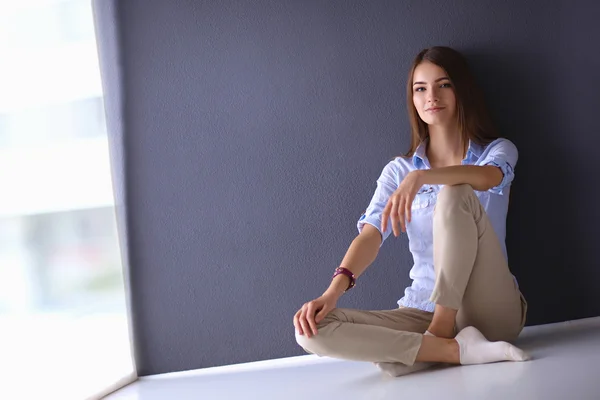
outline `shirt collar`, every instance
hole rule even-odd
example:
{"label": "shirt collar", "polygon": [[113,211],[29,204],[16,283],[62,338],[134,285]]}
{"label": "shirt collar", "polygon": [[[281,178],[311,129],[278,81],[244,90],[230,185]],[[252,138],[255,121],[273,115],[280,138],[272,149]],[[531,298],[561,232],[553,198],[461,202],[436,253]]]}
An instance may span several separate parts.
{"label": "shirt collar", "polygon": [[[426,155],[426,150],[428,139],[426,139],[419,144],[413,155],[413,164],[417,169],[421,169],[424,167],[430,167],[428,159]],[[465,158],[466,162],[473,162],[477,161],[483,152],[484,147],[476,143],[469,139],[469,144]]]}
{"label": "shirt collar", "polygon": [[476,160],[480,157],[484,150],[484,146],[482,146],[470,140],[469,142],[469,146],[467,152],[466,159],[470,158],[469,157],[469,153],[473,154],[475,156]]}
{"label": "shirt collar", "polygon": [[426,148],[428,140],[426,139],[419,144],[415,151],[413,155],[413,165],[418,169],[422,169],[422,167],[430,165],[429,164],[426,154]]}

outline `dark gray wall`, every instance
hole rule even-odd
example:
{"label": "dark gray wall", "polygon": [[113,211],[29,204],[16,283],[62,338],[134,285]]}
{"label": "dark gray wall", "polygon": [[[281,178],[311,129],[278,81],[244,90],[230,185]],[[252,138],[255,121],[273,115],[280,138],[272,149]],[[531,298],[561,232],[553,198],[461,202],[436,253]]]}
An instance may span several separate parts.
{"label": "dark gray wall", "polygon": [[[404,90],[409,63],[420,49],[433,45],[449,45],[466,53],[487,94],[488,102],[501,132],[519,146],[521,156],[511,202],[508,243],[512,268],[530,302],[529,325],[600,315],[600,272],[594,235],[599,233],[597,166],[600,56],[597,51],[599,5],[592,1],[447,1],[411,2],[381,1],[221,1],[97,0],[95,5],[110,132],[120,171],[115,174],[119,199],[127,208],[128,239],[136,361],[142,375],[303,354],[293,339],[292,315],[302,303],[322,293],[356,232],[356,220],[369,202],[378,174],[389,159],[405,151],[409,143]],[[412,260],[404,238],[387,241],[375,263],[360,280],[359,286],[341,300],[339,306],[372,309],[394,308],[406,285]]]}

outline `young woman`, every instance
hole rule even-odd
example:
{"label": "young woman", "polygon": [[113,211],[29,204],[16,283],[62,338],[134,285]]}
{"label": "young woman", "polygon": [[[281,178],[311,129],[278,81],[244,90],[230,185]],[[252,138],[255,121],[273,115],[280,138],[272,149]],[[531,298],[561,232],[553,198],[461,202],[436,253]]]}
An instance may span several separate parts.
{"label": "young woman", "polygon": [[[510,189],[518,154],[515,144],[496,136],[479,90],[462,55],[449,47],[432,47],[418,53],[409,74],[407,88],[408,111],[412,130],[412,143],[409,153],[388,163],[384,168],[369,206],[358,222],[359,235],[352,242],[328,289],[318,298],[304,304],[294,317],[297,341],[308,353],[351,360],[375,362],[384,372],[397,376],[424,369],[434,363],[475,364],[502,361],[525,361],[529,356],[508,342],[517,338],[525,323],[527,304],[507,263],[505,232]],[[413,284],[406,289],[397,309],[380,311],[367,311],[336,308],[337,299],[354,285],[356,280],[375,259],[383,242],[392,232],[396,237],[402,232],[407,232],[414,265],[409,273]]]}

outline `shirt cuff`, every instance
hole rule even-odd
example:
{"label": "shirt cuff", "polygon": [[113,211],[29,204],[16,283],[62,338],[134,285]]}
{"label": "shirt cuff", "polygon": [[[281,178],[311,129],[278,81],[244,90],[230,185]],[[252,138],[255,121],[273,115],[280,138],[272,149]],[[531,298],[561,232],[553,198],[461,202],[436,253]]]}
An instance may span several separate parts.
{"label": "shirt cuff", "polygon": [[386,232],[382,232],[381,227],[381,221],[378,217],[374,216],[369,216],[363,215],[359,220],[357,224],[358,232],[361,233],[363,228],[366,223],[373,226],[379,231],[382,236],[382,240],[380,246],[380,247],[390,234],[391,232],[391,224],[388,225]]}
{"label": "shirt cuff", "polygon": [[512,181],[514,177],[514,171],[511,165],[503,159],[493,157],[484,164],[486,165],[491,165],[500,168],[503,174],[503,178],[499,185],[498,185],[488,190],[490,192],[495,194],[504,195],[504,190]]}

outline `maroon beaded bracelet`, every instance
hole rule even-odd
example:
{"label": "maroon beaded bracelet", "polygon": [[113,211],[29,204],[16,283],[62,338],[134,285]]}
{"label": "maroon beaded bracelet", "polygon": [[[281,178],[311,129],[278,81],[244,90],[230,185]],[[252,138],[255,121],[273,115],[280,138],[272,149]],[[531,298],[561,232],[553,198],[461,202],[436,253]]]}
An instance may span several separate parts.
{"label": "maroon beaded bracelet", "polygon": [[356,285],[356,280],[355,276],[351,271],[347,269],[342,267],[337,267],[333,275],[332,279],[341,274],[348,276],[350,278],[350,282],[348,288],[343,292],[346,292],[352,288]]}

